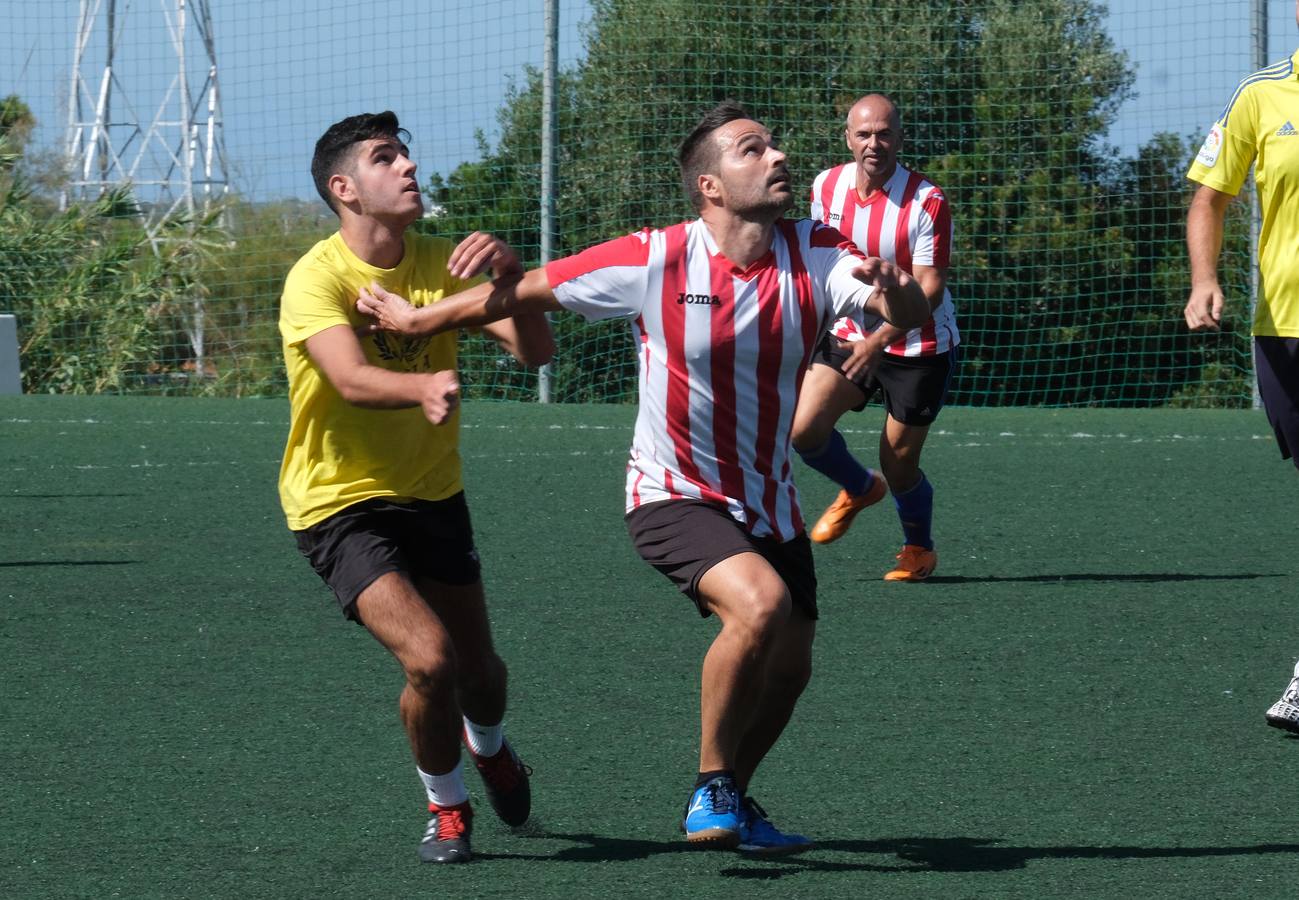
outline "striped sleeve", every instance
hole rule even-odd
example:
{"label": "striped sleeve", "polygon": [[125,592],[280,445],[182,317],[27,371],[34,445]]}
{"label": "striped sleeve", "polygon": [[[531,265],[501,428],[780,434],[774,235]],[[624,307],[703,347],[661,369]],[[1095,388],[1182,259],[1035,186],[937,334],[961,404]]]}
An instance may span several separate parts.
{"label": "striped sleeve", "polygon": [[547,279],[560,305],[592,321],[622,317],[629,318],[639,315],[644,305],[649,283],[650,232],[646,230],[593,246],[580,253],[549,262],[545,268]]}
{"label": "striped sleeve", "polygon": [[948,203],[941,190],[935,187],[930,191],[923,201],[919,212],[912,253],[912,264],[945,268],[950,265],[950,257],[952,237],[952,222]]}
{"label": "striped sleeve", "polygon": [[[866,311],[866,305],[875,289],[859,280],[852,274],[865,257],[854,243],[829,226],[813,223],[809,237],[807,267],[815,282],[823,287],[834,317],[851,316],[858,331],[867,331],[877,321],[877,317]],[[842,323],[836,322],[834,328],[839,329]],[[844,323],[843,327],[852,329]]]}

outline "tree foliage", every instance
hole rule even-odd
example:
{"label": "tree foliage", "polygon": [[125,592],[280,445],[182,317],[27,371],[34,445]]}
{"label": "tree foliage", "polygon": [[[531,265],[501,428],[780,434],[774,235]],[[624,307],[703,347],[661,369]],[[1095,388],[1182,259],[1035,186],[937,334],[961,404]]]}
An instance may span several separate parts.
{"label": "tree foliage", "polygon": [[50,218],[33,215],[19,188],[12,188],[0,201],[0,260],[0,309],[17,314],[25,392],[80,393],[119,392],[154,365],[161,351],[160,326],[155,304],[168,293],[165,261],[151,254],[141,232],[124,226],[114,215],[120,211],[124,196],[111,193],[89,208],[78,207]]}
{"label": "tree foliage", "polygon": [[[1224,388],[1206,389],[1201,380],[1243,370],[1249,354],[1244,335],[1234,328],[1221,338],[1189,336],[1180,317],[1187,273],[1182,239],[1189,146],[1174,135],[1158,135],[1129,160],[1105,143],[1105,135],[1131,91],[1133,71],[1104,30],[1102,6],[1087,0],[883,0],[869,5],[763,2],[727,5],[670,0],[595,0],[583,60],[558,79],[557,253],[568,253],[644,225],[664,225],[693,216],[681,189],[674,157],[677,143],[707,107],[728,96],[742,101],[781,136],[796,178],[807,187],[818,170],[848,159],[842,140],[842,116],[858,95],[880,90],[896,98],[908,136],[903,161],[943,186],[953,206],[957,232],[951,277],[963,337],[963,365],[954,387],[954,402],[971,404],[1147,405],[1198,398],[1246,403],[1239,375]],[[480,139],[481,157],[432,182],[430,193],[441,209],[436,227],[460,233],[482,223],[535,257],[539,242],[541,76],[530,70],[512,92],[497,116],[501,138],[494,149]],[[624,326],[583,324],[559,317],[558,396],[625,400],[634,393],[634,362]],[[1237,230],[1226,247],[1230,278],[1248,266]]]}
{"label": "tree foliage", "polygon": [[[567,254],[632,230],[692,218],[675,163],[676,146],[705,110],[724,98],[739,99],[778,133],[803,196],[818,170],[848,160],[842,134],[843,115],[858,95],[881,90],[898,101],[907,134],[902,160],[943,187],[952,205],[956,236],[950,279],[964,341],[952,400],[964,404],[1136,405],[1248,403],[1249,342],[1244,303],[1232,302],[1223,334],[1189,335],[1181,318],[1188,274],[1183,240],[1190,142],[1164,133],[1124,157],[1105,138],[1133,84],[1131,65],[1104,31],[1102,6],[1092,0],[875,0],[871,4],[665,0],[592,0],[583,58],[558,76],[555,255]],[[54,200],[63,164],[26,146],[35,120],[19,97],[0,98],[0,310],[17,312],[28,391],[142,390],[235,395],[280,395],[286,390],[276,319],[284,276],[298,257],[337,226],[323,204],[292,201],[258,205],[234,198],[197,221],[173,220],[158,237],[148,235],[125,193],[61,212]],[[477,157],[427,182],[434,214],[418,226],[457,240],[475,229],[496,232],[514,245],[529,264],[539,263],[542,82],[538,71],[524,70],[497,112],[498,139],[479,137]],[[635,395],[635,355],[625,323],[589,324],[559,313],[553,394],[556,400],[629,400]],[[471,396],[532,398],[537,380],[490,342],[469,333],[461,341],[462,380]],[[1236,203],[1229,215],[1222,279],[1231,299],[1250,295],[1245,203]]]}

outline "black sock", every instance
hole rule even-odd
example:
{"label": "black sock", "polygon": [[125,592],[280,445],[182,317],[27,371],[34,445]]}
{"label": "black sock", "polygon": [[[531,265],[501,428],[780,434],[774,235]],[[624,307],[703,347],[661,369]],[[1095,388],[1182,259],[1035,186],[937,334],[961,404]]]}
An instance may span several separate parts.
{"label": "black sock", "polygon": [[699,772],[695,785],[696,790],[715,778],[722,777],[727,777],[734,781],[734,770],[724,769],[704,772]]}

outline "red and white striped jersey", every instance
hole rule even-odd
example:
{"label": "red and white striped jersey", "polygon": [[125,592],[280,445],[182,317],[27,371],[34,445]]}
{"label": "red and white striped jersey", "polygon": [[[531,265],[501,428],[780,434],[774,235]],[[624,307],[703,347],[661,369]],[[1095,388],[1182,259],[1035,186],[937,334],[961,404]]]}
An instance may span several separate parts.
{"label": "red and white striped jersey", "polygon": [[638,350],[639,408],[627,471],[626,511],[660,500],[688,498],[720,503],[751,534],[789,541],[805,529],[791,472],[791,425],[801,383],[820,333],[838,316],[861,312],[874,290],[851,275],[863,257],[835,230],[807,220],[777,222],[772,250],[744,270],[724,257],[702,219],[632,234],[547,264],[545,273],[560,304],[590,320],[629,318]]}
{"label": "red and white striped jersey", "polygon": [[[952,241],[952,224],[948,202],[940,189],[921,175],[899,165],[881,190],[864,202],[856,190],[856,163],[848,163],[821,172],[814,181],[811,192],[811,217],[838,229],[867,255],[880,257],[911,273],[913,265],[948,267]],[[960,342],[950,290],[945,289],[942,301],[928,322],[886,347],[888,353],[905,356],[927,356],[946,352]],[[831,330],[840,340],[860,340],[863,336],[860,323],[840,318]]]}

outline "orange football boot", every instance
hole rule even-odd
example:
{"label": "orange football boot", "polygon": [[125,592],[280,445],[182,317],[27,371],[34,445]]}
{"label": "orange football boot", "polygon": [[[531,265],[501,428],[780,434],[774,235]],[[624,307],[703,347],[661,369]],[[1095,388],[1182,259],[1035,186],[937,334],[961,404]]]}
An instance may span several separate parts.
{"label": "orange football boot", "polygon": [[882,476],[876,472],[865,494],[853,495],[842,489],[836,498],[825,511],[810,532],[809,537],[814,543],[827,544],[838,539],[847,533],[855,516],[862,510],[882,500],[887,493],[887,485]]}
{"label": "orange football boot", "polygon": [[904,544],[900,553],[895,556],[898,561],[897,566],[882,577],[886,581],[917,582],[925,580],[935,570],[938,560],[936,552],[916,545]]}

